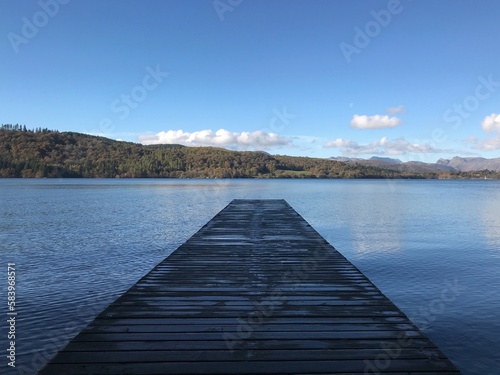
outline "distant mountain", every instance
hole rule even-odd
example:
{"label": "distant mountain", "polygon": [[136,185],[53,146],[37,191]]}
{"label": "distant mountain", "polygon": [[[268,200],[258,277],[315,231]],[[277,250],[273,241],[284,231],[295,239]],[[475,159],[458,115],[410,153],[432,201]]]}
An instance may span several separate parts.
{"label": "distant mountain", "polygon": [[500,158],[490,159],[479,157],[470,157],[466,158],[460,157],[455,157],[451,159],[440,159],[435,163],[425,163],[416,161],[402,162],[401,160],[384,157],[374,157],[367,159],[340,157],[332,157],[331,159],[348,163],[400,171],[420,173],[431,172],[442,172],[446,171],[455,172],[472,172],[488,170],[498,172],[500,172]]}
{"label": "distant mountain", "polygon": [[331,157],[330,159],[343,162],[367,162],[369,161],[385,163],[398,164],[402,163],[402,161],[398,159],[396,159],[385,157],[380,157],[374,156],[369,159],[356,158],[342,157]]}
{"label": "distant mountain", "polygon": [[348,163],[350,162],[361,161],[366,160],[364,159],[358,158],[340,157],[330,157],[331,160]]}
{"label": "distant mountain", "polygon": [[450,166],[442,165],[435,163],[427,163],[415,161],[408,161],[410,162],[406,162],[402,163],[402,170],[409,171],[431,172],[454,171],[456,170]]}
{"label": "distant mountain", "polygon": [[480,157],[471,157],[465,158],[459,157],[455,157],[450,160],[446,159],[439,159],[437,162],[438,165],[446,166],[452,168],[457,171],[464,172],[476,171],[487,170],[500,172],[500,158],[488,159]]}
{"label": "distant mountain", "polygon": [[386,163],[401,164],[402,162],[401,160],[397,159],[390,158],[386,157],[380,157],[374,156],[369,159],[369,160],[376,161],[384,162]]}

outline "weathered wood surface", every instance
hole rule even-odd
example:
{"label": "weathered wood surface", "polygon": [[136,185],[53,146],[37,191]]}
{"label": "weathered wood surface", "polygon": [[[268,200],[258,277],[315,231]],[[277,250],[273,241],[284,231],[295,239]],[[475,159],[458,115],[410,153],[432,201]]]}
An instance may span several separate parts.
{"label": "weathered wood surface", "polygon": [[40,375],[65,374],[308,374],[459,374],[458,370],[422,332],[356,268],[329,244],[296,212],[283,200],[235,200],[219,213],[198,232],[106,309],[40,371]]}

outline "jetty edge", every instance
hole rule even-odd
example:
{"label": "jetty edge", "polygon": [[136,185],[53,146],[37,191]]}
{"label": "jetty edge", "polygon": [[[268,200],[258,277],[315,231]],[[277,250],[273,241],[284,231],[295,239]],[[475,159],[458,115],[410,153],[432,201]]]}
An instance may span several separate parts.
{"label": "jetty edge", "polygon": [[38,375],[128,374],[132,375],[177,374],[392,374],[434,375],[461,374],[457,368],[423,332],[362,273],[320,235],[285,200],[235,199],[173,253],[155,267],[101,313],[60,351],[39,371]]}

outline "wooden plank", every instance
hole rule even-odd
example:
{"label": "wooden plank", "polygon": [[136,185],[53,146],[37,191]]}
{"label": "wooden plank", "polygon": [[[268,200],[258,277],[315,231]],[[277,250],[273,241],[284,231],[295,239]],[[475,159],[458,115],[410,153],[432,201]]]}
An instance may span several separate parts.
{"label": "wooden plank", "polygon": [[[266,350],[240,351],[234,355],[228,351],[212,350],[207,350],[189,351],[181,350],[133,351],[128,351],[125,359],[121,351],[111,351],[103,352],[101,351],[77,352],[66,351],[61,353],[58,357],[56,363],[80,363],[85,362],[87,356],[92,356],[94,363],[125,363],[148,362],[195,362],[199,361],[206,362],[232,361],[236,357],[249,357],[257,359],[261,361],[273,361],[286,360],[292,357],[296,360],[306,361],[345,360],[345,358],[361,360],[375,359],[380,352],[376,349],[359,349],[355,351],[351,349],[325,350],[309,350],[296,349],[292,350]],[[399,359],[416,359],[443,358],[441,353],[436,348],[429,348],[425,349],[404,349],[399,354]]]}
{"label": "wooden plank", "polygon": [[[239,326],[240,326],[236,320],[234,325],[226,324],[215,325],[213,324],[179,324],[171,325],[167,324],[159,325],[154,324],[144,325],[119,325],[115,324],[111,321],[107,321],[104,325],[94,325],[85,329],[82,333],[131,333],[154,332],[158,333],[193,332],[225,332],[236,333]],[[328,332],[351,331],[392,331],[411,330],[415,327],[409,324],[311,324],[304,320],[299,329],[305,332]],[[258,332],[262,331],[269,332],[277,332],[298,331],[297,327],[286,324],[267,324],[254,327],[254,332]]]}
{"label": "wooden plank", "polygon": [[[141,375],[164,374],[226,374],[230,375],[239,374],[302,374],[306,373],[315,374],[336,374],[341,373],[362,374],[366,373],[366,366],[363,360],[326,360],[298,361],[290,359],[278,361],[259,361],[244,357],[238,360],[215,362],[198,361],[194,362],[148,362],[101,364],[97,363],[85,364],[59,364],[55,363],[51,365],[56,373],[61,374],[84,375],[92,374]],[[393,359],[383,371],[402,372],[410,375],[417,371],[422,372],[427,371],[440,372],[444,371],[453,374],[457,374],[453,365],[449,362],[424,359]]]}
{"label": "wooden plank", "polygon": [[[289,341],[294,340],[342,340],[357,339],[361,340],[382,339],[397,339],[401,333],[400,331],[380,331],[376,330],[360,331],[337,331],[315,332],[297,330],[295,331],[278,332],[274,331],[269,332],[255,331],[252,334],[252,340],[285,340]],[[165,341],[169,340],[176,341],[224,341],[224,337],[218,332],[213,332],[207,333],[203,332],[189,333],[185,332],[179,333],[173,332],[163,333],[165,332],[127,333],[90,333],[86,332],[78,335],[73,341],[107,341],[111,342],[120,341]],[[406,337],[412,339],[425,337],[420,332],[412,330],[405,331]]]}
{"label": "wooden plank", "polygon": [[392,374],[435,375],[460,374],[452,362],[385,296],[355,267],[318,234],[308,223],[283,200],[235,200],[205,225],[193,236],[107,308],[50,361],[38,374],[43,375],[66,374],[276,374],[364,374],[388,372]]}
{"label": "wooden plank", "polygon": [[[236,318],[207,318],[202,320],[195,318],[167,318],[163,317],[149,318],[111,318],[97,317],[89,327],[105,325],[172,325],[187,324],[191,325],[208,324],[214,326],[224,324],[241,325],[240,321]],[[347,324],[404,324],[408,323],[407,318],[403,316],[393,317],[336,317],[294,318],[286,318],[274,319],[272,316],[267,318],[266,324],[277,324],[295,326],[293,325],[312,324],[326,324],[330,325]]]}
{"label": "wooden plank", "polygon": [[[351,340],[340,339],[336,340],[332,339],[322,340],[269,340],[244,340],[230,350],[226,342],[221,340],[216,340],[204,342],[199,340],[193,341],[99,341],[71,341],[61,353],[67,351],[101,351],[105,352],[112,351],[119,351],[123,352],[125,357],[127,352],[132,351],[180,350],[184,350],[188,351],[197,350],[226,351],[230,353],[242,350],[255,350],[256,345],[261,350],[332,350],[347,349],[355,352],[360,349],[375,349],[382,356],[388,353],[380,348],[388,348],[397,347],[398,343],[396,339]],[[409,344],[404,346],[404,349],[415,349],[432,348],[438,350],[428,339],[413,339]],[[92,363],[92,359],[88,357],[88,362]]]}

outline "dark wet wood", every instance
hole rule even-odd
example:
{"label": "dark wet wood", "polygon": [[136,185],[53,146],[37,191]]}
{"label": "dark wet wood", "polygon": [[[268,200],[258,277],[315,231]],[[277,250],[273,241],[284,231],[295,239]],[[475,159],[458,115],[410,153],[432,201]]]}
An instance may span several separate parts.
{"label": "dark wet wood", "polygon": [[235,200],[217,215],[198,232],[112,304],[55,356],[39,375],[68,374],[331,374],[459,374],[458,370],[434,344],[385,296],[355,267],[329,244],[296,212],[283,200]]}

